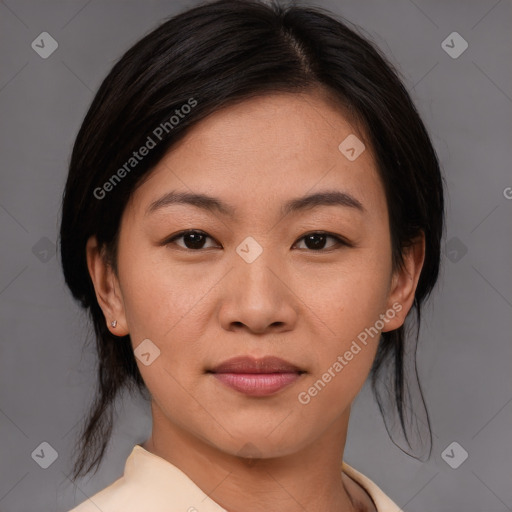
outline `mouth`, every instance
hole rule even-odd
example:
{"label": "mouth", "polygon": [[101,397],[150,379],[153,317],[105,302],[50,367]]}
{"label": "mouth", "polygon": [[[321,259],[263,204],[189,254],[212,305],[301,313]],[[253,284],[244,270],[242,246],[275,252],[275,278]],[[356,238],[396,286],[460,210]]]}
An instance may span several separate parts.
{"label": "mouth", "polygon": [[224,385],[236,391],[249,396],[258,397],[262,397],[272,395],[291,385],[298,380],[305,371],[298,367],[282,359],[275,357],[265,357],[258,359],[246,356],[229,359],[207,372],[211,374],[220,382]]}

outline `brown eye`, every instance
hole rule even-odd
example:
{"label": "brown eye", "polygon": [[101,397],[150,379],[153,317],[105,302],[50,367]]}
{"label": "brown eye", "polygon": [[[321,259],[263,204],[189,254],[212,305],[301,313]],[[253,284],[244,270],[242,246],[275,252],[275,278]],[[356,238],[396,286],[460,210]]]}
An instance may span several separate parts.
{"label": "brown eye", "polygon": [[320,251],[326,248],[327,239],[331,239],[336,242],[327,247],[329,249],[337,246],[338,245],[349,245],[343,240],[337,236],[322,232],[313,232],[315,233],[310,233],[302,237],[300,240],[304,240],[307,249],[315,251]]}
{"label": "brown eye", "polygon": [[[201,230],[187,230],[174,235],[163,243],[166,245],[173,244],[185,250],[197,251],[214,247],[215,245],[206,246],[207,239],[214,240],[214,239]],[[314,232],[306,235],[298,240],[304,241],[305,247],[298,247],[301,249],[307,249],[311,251],[322,252],[340,246],[350,246],[350,244],[338,236],[323,232]],[[329,239],[335,242],[327,245]],[[182,239],[181,244],[175,241]]]}
{"label": "brown eye", "polygon": [[166,241],[165,244],[175,243],[175,241],[179,239],[183,239],[183,245],[175,244],[185,249],[194,250],[200,250],[205,248],[205,243],[207,239],[213,240],[210,236],[205,233],[201,231],[195,230],[182,231],[184,232],[179,233]]}

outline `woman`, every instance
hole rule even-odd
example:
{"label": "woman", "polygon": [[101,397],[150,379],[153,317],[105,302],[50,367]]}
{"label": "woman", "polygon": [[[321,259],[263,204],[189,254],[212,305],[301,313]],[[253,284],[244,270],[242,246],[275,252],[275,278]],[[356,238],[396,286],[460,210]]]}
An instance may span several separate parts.
{"label": "woman", "polygon": [[[88,419],[73,477],[85,474],[100,463],[112,429],[112,403],[121,389],[136,387],[151,399],[152,435],[131,451],[122,477],[72,511],[171,511],[394,511],[400,508],[372,481],[342,461],[351,405],[369,374],[385,419],[397,417],[407,439],[407,382],[405,378],[406,318],[414,310],[419,321],[421,306],[437,281],[443,225],[443,187],[437,157],[423,124],[398,76],[375,47],[324,10],[304,7],[269,5],[256,1],[222,0],[196,7],[170,19],[133,46],[114,67],[96,94],[75,142],[63,202],[61,250],[65,279],[73,294],[90,313],[95,328],[99,360],[99,393]],[[384,401],[389,389],[394,397],[393,412]]]}

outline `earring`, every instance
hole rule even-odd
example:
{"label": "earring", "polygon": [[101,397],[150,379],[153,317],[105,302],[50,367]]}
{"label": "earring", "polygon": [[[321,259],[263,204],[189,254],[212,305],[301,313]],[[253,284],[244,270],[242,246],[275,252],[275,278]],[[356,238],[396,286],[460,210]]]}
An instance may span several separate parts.
{"label": "earring", "polygon": [[117,322],[118,321],[114,320],[111,322],[111,325],[114,329],[117,325]]}

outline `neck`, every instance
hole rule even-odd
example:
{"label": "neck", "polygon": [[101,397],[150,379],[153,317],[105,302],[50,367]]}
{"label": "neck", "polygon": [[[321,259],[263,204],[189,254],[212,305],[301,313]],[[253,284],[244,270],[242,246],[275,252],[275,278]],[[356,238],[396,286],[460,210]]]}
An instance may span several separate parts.
{"label": "neck", "polygon": [[180,469],[206,494],[228,512],[267,512],[278,508],[282,512],[354,512],[375,510],[370,498],[359,485],[342,472],[342,463],[348,425],[349,411],[341,418],[333,423],[325,433],[316,441],[289,455],[272,458],[250,458],[251,450],[247,447],[248,458],[230,454],[220,450],[168,421],[153,401],[153,433],[142,447],[166,460]]}

